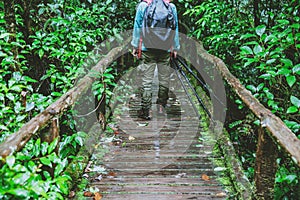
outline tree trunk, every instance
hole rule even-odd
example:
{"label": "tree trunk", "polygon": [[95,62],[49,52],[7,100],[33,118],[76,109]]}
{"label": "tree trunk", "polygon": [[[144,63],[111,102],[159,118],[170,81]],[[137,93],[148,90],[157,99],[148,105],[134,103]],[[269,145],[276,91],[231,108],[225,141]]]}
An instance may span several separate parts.
{"label": "tree trunk", "polygon": [[258,143],[256,155],[255,178],[255,183],[256,189],[257,199],[269,200],[274,199],[274,191],[275,177],[277,169],[277,165],[276,161],[277,157],[277,148],[275,144],[268,134],[266,133],[262,127],[259,128],[258,139]]}
{"label": "tree trunk", "polygon": [[253,10],[254,8],[253,12],[254,16],[254,21],[255,27],[259,25],[260,24],[260,20],[259,15],[260,17],[259,12],[259,6],[260,0],[254,0],[253,3]]}
{"label": "tree trunk", "polygon": [[[6,22],[6,29],[8,33],[10,33],[9,39],[8,43],[16,42],[16,26],[15,9],[14,11],[15,5],[15,1],[13,0],[5,0],[4,3],[4,10],[5,14],[4,18]],[[17,60],[18,50],[16,46],[14,45],[15,46],[11,50],[15,60]],[[11,64],[11,71],[19,71],[19,67],[16,64],[12,63]]]}

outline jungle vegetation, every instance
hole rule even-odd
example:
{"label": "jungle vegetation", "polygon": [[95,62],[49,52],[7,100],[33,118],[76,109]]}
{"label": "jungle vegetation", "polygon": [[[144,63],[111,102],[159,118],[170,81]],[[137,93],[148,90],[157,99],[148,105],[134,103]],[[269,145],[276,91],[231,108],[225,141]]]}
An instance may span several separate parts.
{"label": "jungle vegetation", "polygon": [[[84,75],[84,62],[89,53],[99,43],[123,31],[132,29],[135,10],[138,0],[104,0],[100,1],[90,0],[33,0],[29,1],[15,0],[5,0],[0,2],[0,143],[7,136],[15,132],[34,116],[38,114],[73,86],[79,78]],[[299,80],[300,70],[300,5],[298,0],[248,0],[208,0],[204,1],[174,0],[178,11],[180,22],[180,31],[201,41],[208,52],[222,59],[231,71],[255,96],[264,105],[283,120],[288,127],[300,138],[300,84]],[[82,144],[85,133],[75,131],[71,110],[61,118],[61,138],[48,144],[37,137],[32,138],[21,151],[6,158],[6,163],[1,165],[0,174],[0,199],[63,199],[71,191],[65,181],[72,178],[63,172],[72,158],[77,160],[76,153]],[[233,96],[229,98],[234,111],[240,113],[241,118],[228,116],[227,127],[238,151],[241,162],[250,180],[253,180],[256,137],[256,119],[244,107],[243,103]],[[275,191],[276,199],[296,199],[300,188],[300,171],[284,154],[277,161],[280,166],[276,176]],[[113,82],[113,76],[107,76],[107,82]]]}

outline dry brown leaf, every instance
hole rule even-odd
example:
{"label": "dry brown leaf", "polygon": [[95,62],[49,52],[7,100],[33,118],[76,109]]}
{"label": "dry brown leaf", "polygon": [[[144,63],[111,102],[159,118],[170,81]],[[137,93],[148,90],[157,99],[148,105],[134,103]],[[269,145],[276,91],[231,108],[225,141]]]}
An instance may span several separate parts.
{"label": "dry brown leaf", "polygon": [[110,176],[115,177],[116,175],[116,173],[112,171],[111,170],[108,174],[108,176]]}
{"label": "dry brown leaf", "polygon": [[206,174],[202,174],[202,179],[205,181],[209,181],[210,179],[211,178],[207,175]]}
{"label": "dry brown leaf", "polygon": [[103,195],[98,192],[96,192],[95,195],[94,199],[97,200],[101,200],[103,196],[101,196]]}
{"label": "dry brown leaf", "polygon": [[218,197],[225,197],[226,195],[226,193],[222,192],[218,193],[215,195]]}
{"label": "dry brown leaf", "polygon": [[85,191],[83,195],[86,197],[91,197],[95,195],[93,193],[89,191]]}
{"label": "dry brown leaf", "polygon": [[114,135],[118,135],[119,133],[120,132],[116,130],[115,132],[114,130]]}

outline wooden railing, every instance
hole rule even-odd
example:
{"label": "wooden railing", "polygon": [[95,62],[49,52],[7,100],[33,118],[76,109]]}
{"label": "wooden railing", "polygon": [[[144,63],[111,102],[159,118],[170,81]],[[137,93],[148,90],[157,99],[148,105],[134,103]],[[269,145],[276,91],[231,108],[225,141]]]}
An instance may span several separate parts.
{"label": "wooden railing", "polygon": [[[226,85],[230,86],[230,91],[234,91],[250,111],[259,119],[260,123],[258,134],[258,141],[256,153],[255,170],[255,175],[254,179],[255,183],[255,198],[260,199],[274,199],[274,193],[275,177],[277,169],[277,160],[280,149],[283,150],[300,168],[300,141],[296,136],[284,123],[281,119],[266,108],[246,89],[236,77],[232,75],[222,60],[214,56],[209,54],[205,51],[203,51],[203,47],[199,44],[197,47],[198,56],[207,61],[211,62],[217,72],[221,75]],[[235,113],[231,113],[232,116]]]}

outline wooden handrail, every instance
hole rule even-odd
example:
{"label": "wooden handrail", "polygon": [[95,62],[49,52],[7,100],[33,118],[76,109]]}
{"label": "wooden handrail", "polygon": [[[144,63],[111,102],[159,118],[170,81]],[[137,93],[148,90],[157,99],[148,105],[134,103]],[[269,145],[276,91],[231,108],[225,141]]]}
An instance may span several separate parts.
{"label": "wooden handrail", "polygon": [[222,60],[218,58],[213,56],[213,59],[222,75],[228,84],[233,88],[236,93],[249,108],[258,118],[262,127],[266,127],[269,131],[272,136],[277,140],[278,144],[282,147],[289,153],[300,167],[300,140],[296,136],[284,123],[281,119],[274,114],[268,109],[263,106],[251,93],[251,92],[244,87],[237,78],[232,75]]}
{"label": "wooden handrail", "polygon": [[130,38],[128,38],[121,46],[113,48],[110,52],[95,65],[90,71],[90,72],[81,79],[76,86],[75,86],[39,114],[33,118],[24,125],[16,132],[8,136],[0,145],[0,157],[5,158],[10,155],[24,147],[28,140],[36,133],[48,124],[53,117],[60,115],[75,103],[78,98],[91,86],[95,78],[93,74],[96,72],[103,72],[107,66],[113,62],[129,44]]}
{"label": "wooden handrail", "polygon": [[256,116],[260,120],[261,126],[266,128],[270,133],[273,138],[277,141],[279,145],[287,151],[291,155],[292,159],[296,162],[299,167],[300,165],[300,140],[296,136],[284,123],[281,119],[274,114],[268,109],[263,106],[251,93],[251,92],[244,87],[239,80],[233,75],[231,73],[228,69],[225,64],[221,59],[206,52],[200,44],[197,47],[199,54],[202,58],[215,64],[216,68],[221,74],[223,78],[231,87],[234,91],[245,104]]}

